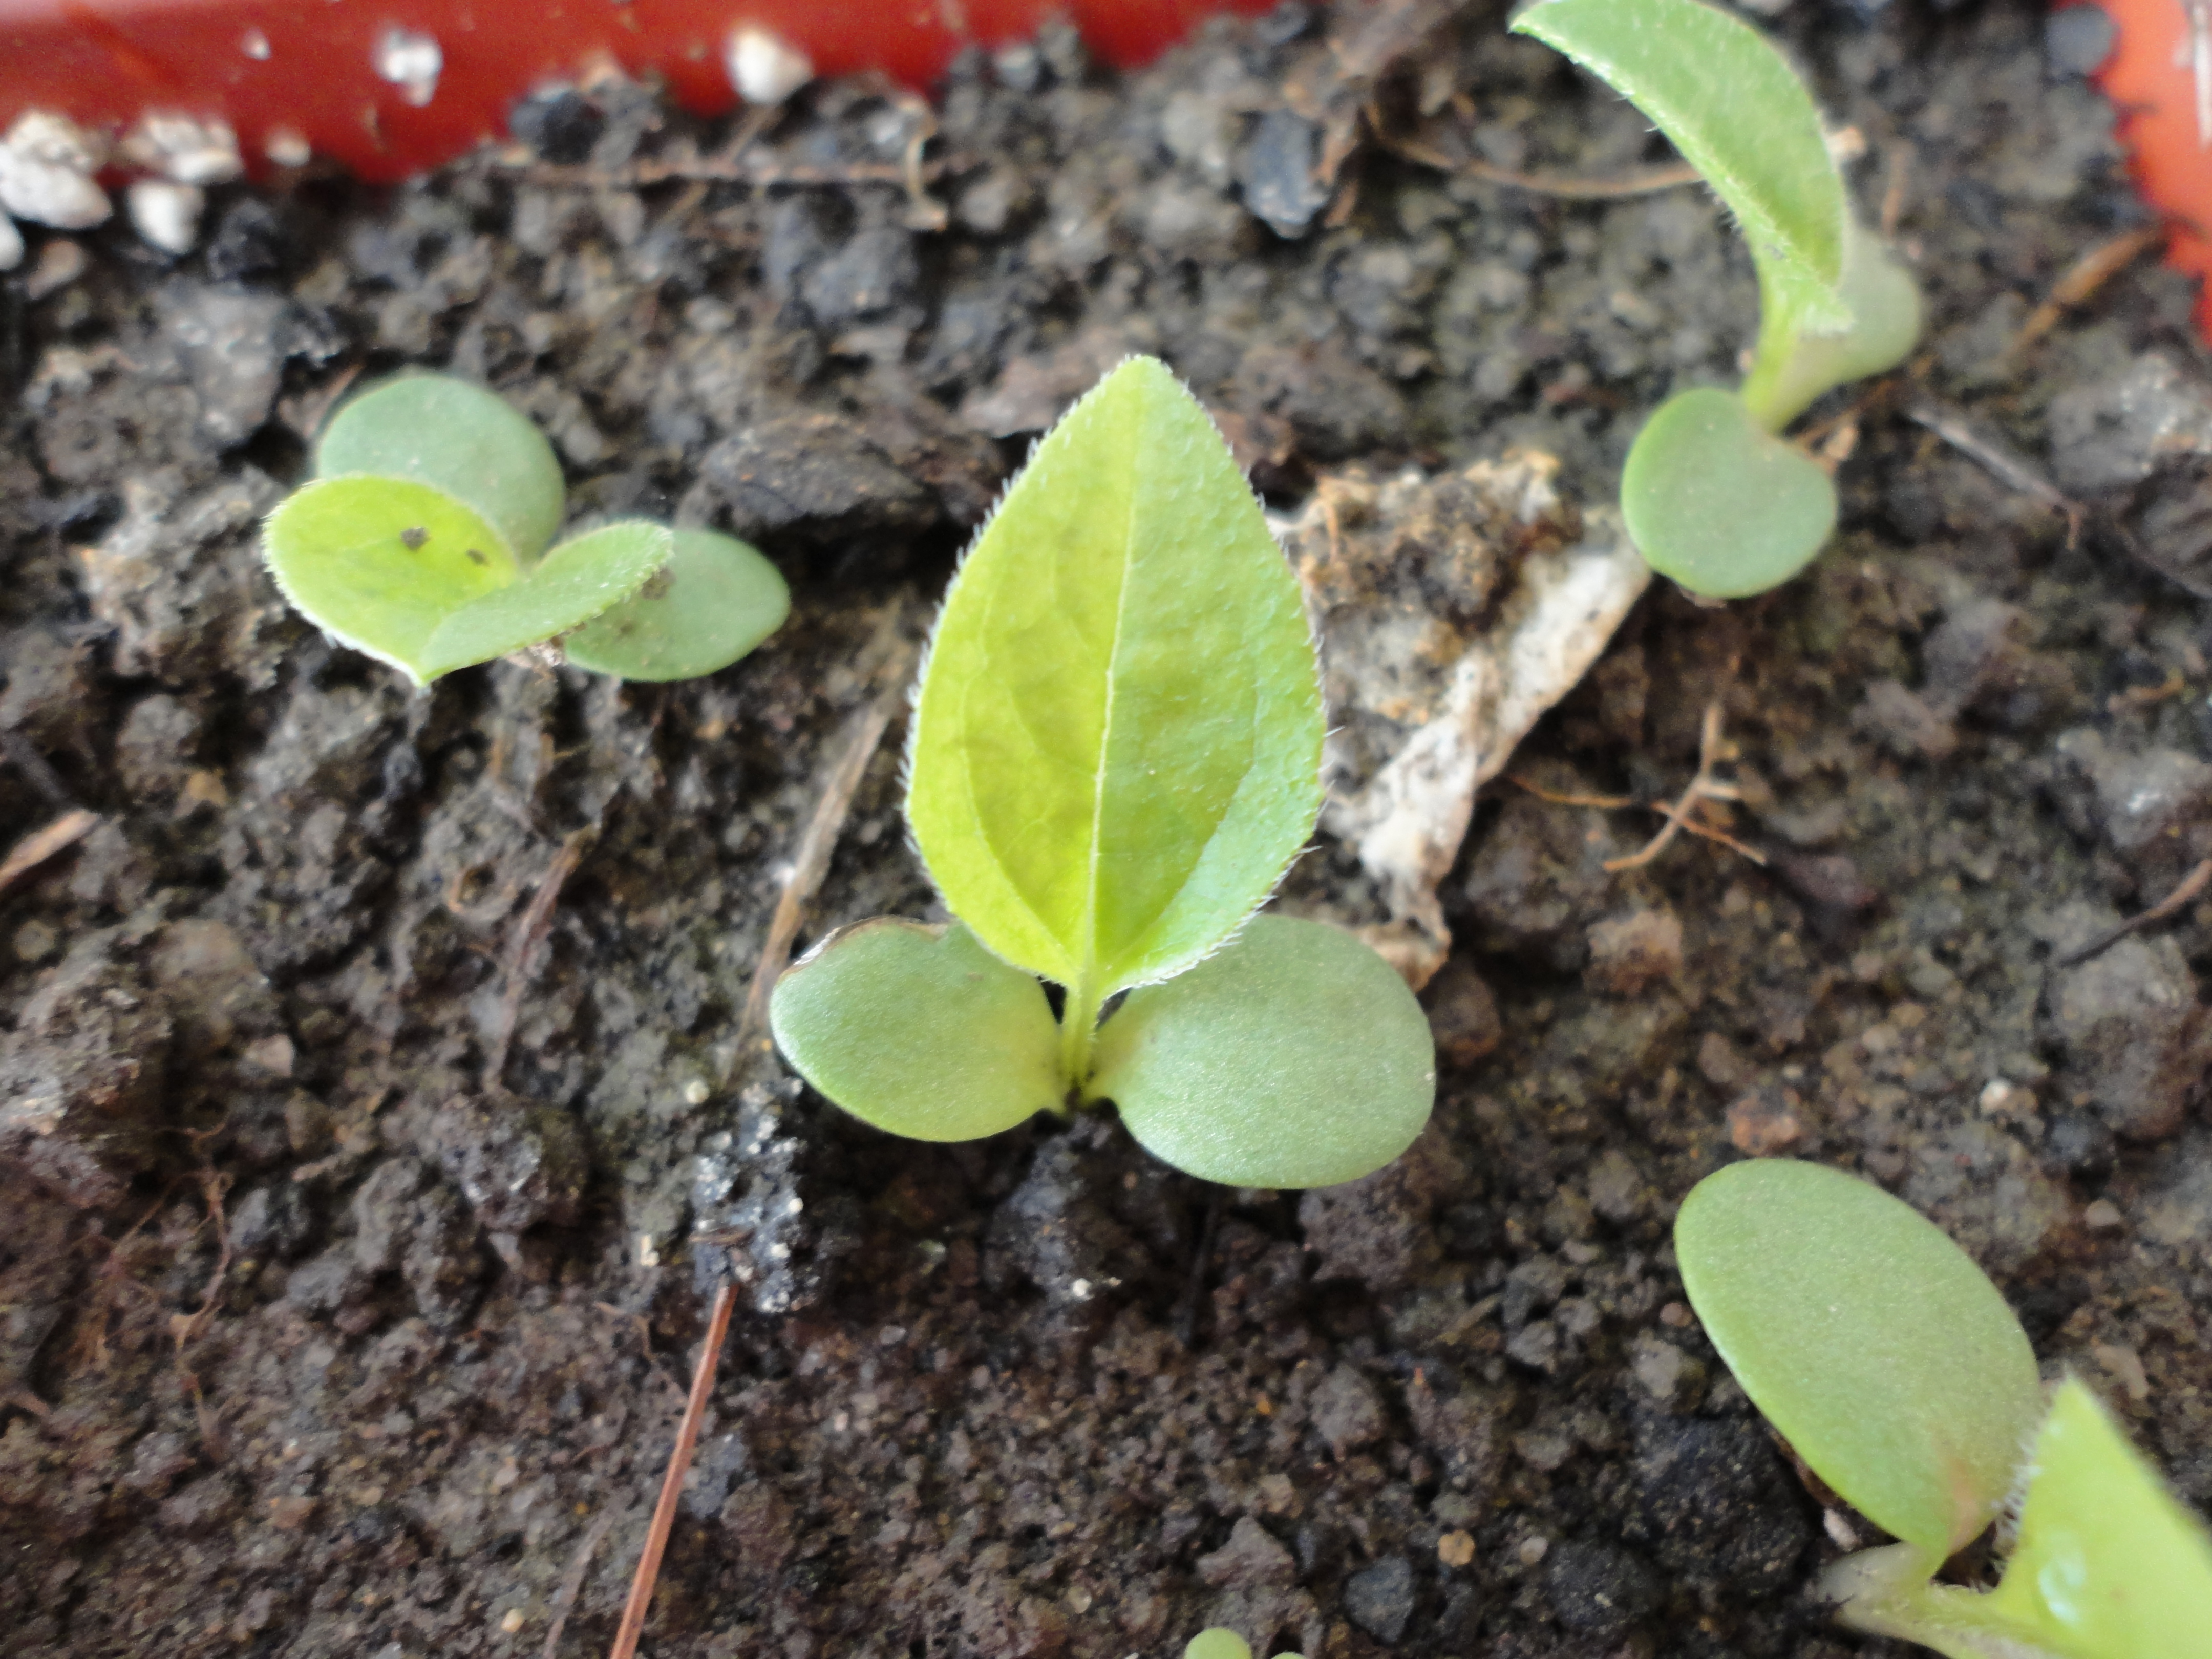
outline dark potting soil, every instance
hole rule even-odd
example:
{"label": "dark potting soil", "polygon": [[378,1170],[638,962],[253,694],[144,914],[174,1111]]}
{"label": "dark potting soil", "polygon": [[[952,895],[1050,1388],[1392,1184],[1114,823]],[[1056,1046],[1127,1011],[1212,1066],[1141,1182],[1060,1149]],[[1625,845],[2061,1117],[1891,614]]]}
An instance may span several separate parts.
{"label": "dark potting soil", "polygon": [[[1727,379],[1755,320],[1750,266],[1715,203],[1694,188],[1595,203],[1504,187],[1458,165],[1613,177],[1664,159],[1638,118],[1478,5],[1283,11],[1117,76],[1061,36],[960,67],[932,107],[867,83],[816,87],[742,152],[620,86],[530,129],[566,165],[483,156],[394,193],[319,179],[218,203],[204,252],[171,265],[111,231],[73,282],[0,289],[8,443],[0,453],[0,844],[81,810],[94,827],[0,893],[0,1626],[10,1656],[437,1656],[604,1652],[638,1553],[715,1273],[744,1287],[645,1646],[660,1656],[1167,1656],[1215,1621],[1313,1655],[1790,1656],[1901,1652],[1837,1632],[1808,1587],[1863,1521],[1824,1512],[1717,1362],[1680,1299],[1668,1225],[1691,1183],[1740,1152],[1788,1152],[1869,1173],[1948,1226],[2002,1284],[2048,1359],[2090,1378],[2198,1507],[2212,1502],[2212,1132],[2201,1102],[2212,910],[2196,908],[2072,967],[2063,954],[2167,893],[2212,849],[2212,633],[2185,587],[2202,546],[2212,378],[2177,279],[2139,260],[2024,348],[2014,337],[2074,258],[2138,223],[2100,103],[2034,7],[1764,5],[1869,150],[1857,181],[1922,275],[1931,328],[1909,371],[1816,410],[1848,435],[1843,533],[1813,572],[1770,599],[1707,611],[1657,590],[1511,769],[1538,792],[1673,799],[1691,776],[1710,700],[1737,749],[1733,832],[1766,861],[1686,836],[1643,867],[1607,874],[1660,821],[1492,786],[1443,896],[1457,948],[1430,992],[1443,1054],[1435,1127],[1401,1164],[1352,1188],[1226,1196],[1200,1293],[1186,1297],[1209,1193],[1139,1153],[1110,1118],[946,1148],[895,1144],[822,1105],[737,1031],[746,987],[823,781],[1030,434],[1122,353],[1157,350],[1218,411],[1279,506],[1338,467],[1456,464],[1529,444],[1559,456],[1565,494],[1601,504],[1638,417],[1678,384]],[[748,662],[665,690],[500,663],[417,696],[290,615],[257,564],[255,520],[300,474],[313,422],[352,375],[446,364],[508,393],[553,433],[584,512],[677,513],[754,537],[793,579],[793,622]],[[933,904],[901,832],[897,722],[865,773],[806,930]],[[2063,513],[1924,423],[2011,451],[2087,512]],[[1325,841],[1296,878],[1306,897],[1366,891],[1355,864]]]}

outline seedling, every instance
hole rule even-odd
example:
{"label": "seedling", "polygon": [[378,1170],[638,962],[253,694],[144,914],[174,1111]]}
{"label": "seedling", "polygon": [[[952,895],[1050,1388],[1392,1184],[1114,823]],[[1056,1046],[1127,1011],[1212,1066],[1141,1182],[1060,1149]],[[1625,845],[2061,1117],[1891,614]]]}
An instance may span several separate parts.
{"label": "seedling", "polygon": [[[1954,1659],[2202,1659],[2212,1626],[2212,1535],[2169,1494],[2085,1385],[2069,1377],[2046,1404],[2028,1340],[1996,1287],[1945,1234],[1899,1200],[1858,1178],[1809,1164],[1767,1159],[1730,1165],[1698,1183],[1680,1211],[1674,1237],[1685,1288],[1710,1338],[1753,1402],[1827,1486],[1899,1542],[1848,1557],[1831,1569],[1826,1587],[1854,1627],[1919,1643]],[[1939,1568],[1995,1521],[2009,1551],[1999,1584],[1990,1591],[1934,1582]]]}
{"label": "seedling", "polygon": [[1623,470],[1622,510],[1631,536],[1652,567],[1696,593],[1724,599],[1764,592],[1796,574],[1818,552],[1835,527],[1838,499],[1826,471],[1778,434],[1815,399],[1836,386],[1893,368],[1908,355],[1920,331],[1920,305],[1915,284],[1881,242],[1857,225],[1809,93],[1783,57],[1753,27],[1698,0],[1539,0],[1511,27],[1545,41],[1607,82],[1650,118],[1720,196],[1745,231],[1758,275],[1762,318],[1751,370],[1738,392],[1701,386],[1664,402],[1636,438]]}
{"label": "seedling", "polygon": [[[1201,1632],[1187,1643],[1182,1659],[1253,1659],[1252,1649],[1238,1633],[1226,1627],[1213,1626]],[[1296,1654],[1278,1655],[1276,1659],[1299,1659]]]}
{"label": "seedling", "polygon": [[710,673],[745,654],[782,623],[788,592],[775,568],[747,544],[716,533],[625,520],[583,532],[547,550],[563,518],[566,492],[559,465],[542,433],[495,395],[451,377],[422,374],[389,381],[347,403],[325,429],[316,451],[317,478],[285,500],[264,526],[264,558],[290,603],[336,639],[399,669],[419,686],[455,670],[558,639],[579,666],[631,679],[665,680]]}
{"label": "seedling", "polygon": [[[819,1091],[868,1123],[919,1140],[968,1140],[1008,1128],[1038,1113],[1112,1100],[1140,1143],[1176,1168],[1226,1184],[1297,1188],[1356,1179],[1398,1157],[1426,1122],[1434,1091],[1433,1050],[1425,1016],[1400,978],[1366,945],[1327,925],[1254,914],[1316,825],[1323,726],[1315,652],[1297,584],[1227,448],[1205,412],[1159,362],[1135,357],[1110,374],[1042,440],[960,568],[939,621],[912,721],[907,815],[918,848],[955,921],[941,927],[880,918],[836,933],[781,978],[771,1000],[771,1025],[784,1054]],[[1041,979],[1063,988],[1057,1019]]]}

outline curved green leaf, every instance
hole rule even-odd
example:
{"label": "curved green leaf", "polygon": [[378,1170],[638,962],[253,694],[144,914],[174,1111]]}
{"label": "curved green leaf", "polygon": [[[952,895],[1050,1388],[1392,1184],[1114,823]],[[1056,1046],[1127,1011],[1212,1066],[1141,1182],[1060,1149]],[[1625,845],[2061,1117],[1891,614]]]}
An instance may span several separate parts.
{"label": "curved green leaf", "polygon": [[1995,1286],[1943,1231],[1880,1188],[1833,1170],[1784,1159],[1731,1164],[1703,1180],[1683,1203],[1674,1230],[1683,1285],[1711,1340],[1753,1402],[1816,1474],[1869,1519],[1922,1552],[1928,1571],[1982,1531],[2005,1500],[2042,1410],[2036,1363],[2023,1331]]}
{"label": "curved green leaf", "polygon": [[879,1128],[921,1141],[960,1141],[993,1134],[1062,1104],[1056,1027],[1039,981],[993,957],[964,927],[932,927],[902,920],[880,918],[841,931],[781,977],[770,999],[770,1027],[782,1053],[816,1090],[851,1114]]}
{"label": "curved green leaf", "polygon": [[264,528],[264,558],[288,599],[330,635],[404,671],[419,685],[440,672],[428,665],[429,644],[439,626],[457,609],[518,580],[517,562],[500,533],[462,501],[428,484],[396,478],[345,477],[313,483],[295,492],[275,510]]}
{"label": "curved green leaf", "polygon": [[674,532],[674,552],[663,574],[635,595],[570,635],[562,643],[568,660],[589,671],[638,681],[672,681],[711,674],[744,656],[781,626],[789,611],[789,589],[776,568],[749,544],[719,532],[694,529]]}
{"label": "curved green leaf", "polygon": [[1187,1643],[1182,1659],[1253,1659],[1251,1648],[1237,1632],[1226,1627],[1214,1626],[1201,1632]]}
{"label": "curved green leaf", "polygon": [[1906,1545],[1864,1552],[1836,1563],[1823,1577],[1823,1593],[1841,1601],[1839,1618],[1853,1628],[1922,1644],[1952,1659],[2202,1659],[2212,1624],[2212,1535],[2170,1494],[2087,1387],[2070,1376],[2059,1388],[2034,1442],[2014,1548],[1994,1592],[1929,1582],[1931,1564]]}
{"label": "curved green leaf", "polygon": [[2016,1543],[1997,1589],[1986,1598],[1990,1608],[2065,1659],[2201,1659],[2212,1644],[2212,1540],[2203,1522],[2178,1503],[2087,1387],[2071,1376],[2059,1387],[2036,1443]]}
{"label": "curved green leaf", "polygon": [[1649,564],[1694,593],[1731,599],[1767,591],[1794,576],[1817,555],[1834,530],[1838,500],[1829,477],[1808,457],[1759,425],[1737,396],[1707,386],[1680,393],[1659,407],[1638,434],[1623,470],[1620,504],[1630,536]]}
{"label": "curved green leaf", "polygon": [[1434,1046],[1426,1017],[1401,979],[1376,952],[1349,933],[1317,922],[1262,915],[1218,952],[1173,980],[1133,991],[1100,1030],[1088,1097],[1113,1099],[1135,1139],[1162,1159],[1194,1176],[1234,1186],[1290,1188],[1331,1185],[1367,1175],[1400,1156],[1419,1134],[1431,1112],[1435,1084]]}
{"label": "curved green leaf", "polygon": [[629,520],[605,526],[561,544],[518,582],[476,599],[455,610],[434,632],[423,652],[424,678],[431,678],[541,643],[582,625],[640,591],[670,560],[674,536],[665,526]]}
{"label": "curved green leaf", "polygon": [[1522,11],[1510,27],[1540,40],[1602,78],[1650,118],[1721,197],[1742,227],[1759,266],[1768,306],[1783,313],[1790,333],[1837,331],[1850,326],[1852,313],[1838,288],[1843,277],[1848,206],[1842,179],[1826,148],[1816,108],[1802,82],[1771,44],[1752,27],[1698,0],[1543,0]]}
{"label": "curved green leaf", "polygon": [[1204,410],[1159,362],[1136,357],[1115,370],[1048,433],[970,552],[945,604],[916,711],[908,811],[919,847],[947,902],[999,956],[1071,987],[1071,1018],[1085,1026],[1114,988],[1170,975],[1213,949],[1268,893],[1318,816],[1322,710],[1313,648],[1297,584],[1226,447]]}
{"label": "curved green leaf", "polygon": [[410,479],[441,489],[499,526],[518,558],[526,563],[535,559],[559,529],[565,507],[565,481],[550,445],[535,424],[499,397],[478,386],[447,375],[423,373],[386,380],[351,398],[332,416],[317,445],[316,466],[319,478],[360,473]]}

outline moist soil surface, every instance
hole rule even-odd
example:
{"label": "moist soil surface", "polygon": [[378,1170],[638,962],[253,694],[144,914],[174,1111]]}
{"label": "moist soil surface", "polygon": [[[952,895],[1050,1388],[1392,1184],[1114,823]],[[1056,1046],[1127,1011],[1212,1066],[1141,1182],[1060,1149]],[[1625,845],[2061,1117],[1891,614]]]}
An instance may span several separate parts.
{"label": "moist soil surface", "polygon": [[[2021,340],[2035,307],[2081,253],[2139,227],[2079,25],[2026,6],[1796,3],[1763,9],[1866,149],[1854,179],[1925,285],[1929,330],[1908,369],[1816,408],[1840,467],[1842,530],[1816,568],[1773,596],[1712,611],[1658,586],[1484,798],[1442,901],[1456,945],[1426,993],[1441,1045],[1434,1126],[1402,1162],[1360,1184],[1307,1195],[1212,1192],[1147,1158],[1109,1115],[951,1147],[895,1143],[813,1097],[741,1024],[747,990],[832,769],[873,708],[891,707],[798,941],[870,914],[941,915],[901,829],[899,681],[959,550],[1036,430],[1124,353],[1163,355],[1222,418],[1273,506],[1292,510],[1334,475],[1547,452],[1569,501],[1604,505],[1640,415],[1680,385],[1727,381],[1755,323],[1753,272],[1720,208],[1695,187],[1587,201],[1496,182],[1499,169],[1620,181],[1668,159],[1637,117],[1477,5],[1279,11],[1115,74],[1063,35],[959,65],[931,104],[866,82],[817,85],[766,124],[701,125],[615,83],[521,111],[535,152],[485,155],[389,193],[319,177],[218,198],[201,252],[170,264],[112,230],[9,279],[0,302],[8,441],[0,458],[0,841],[64,820],[90,829],[1,891],[0,1622],[11,1656],[586,1656],[612,1638],[715,1285],[735,1281],[738,1306],[653,1607],[644,1651],[665,1656],[1169,1656],[1211,1622],[1310,1655],[1819,1656],[1904,1651],[1838,1631],[1810,1587],[1865,1522],[1823,1506],[1720,1365],[1681,1299],[1668,1224],[1698,1176],[1742,1154],[1788,1152],[1866,1173],[1936,1218],[1997,1279],[2046,1361],[2088,1378],[2196,1505],[2212,1504],[2212,1133],[2201,1097],[2212,911],[2196,908],[2069,962],[2212,854],[2212,641],[2197,597],[2212,381],[2181,282],[2141,258]],[[257,561],[256,520],[302,472],[314,422],[356,375],[441,365],[500,388],[553,434],[581,514],[647,511],[749,536],[790,576],[792,623],[748,660],[701,683],[631,686],[520,661],[458,673],[422,696],[289,612]],[[1729,844],[1686,836],[1622,872],[1693,774],[1711,703],[1734,749]],[[1287,896],[1371,908],[1358,863],[1323,836]]]}

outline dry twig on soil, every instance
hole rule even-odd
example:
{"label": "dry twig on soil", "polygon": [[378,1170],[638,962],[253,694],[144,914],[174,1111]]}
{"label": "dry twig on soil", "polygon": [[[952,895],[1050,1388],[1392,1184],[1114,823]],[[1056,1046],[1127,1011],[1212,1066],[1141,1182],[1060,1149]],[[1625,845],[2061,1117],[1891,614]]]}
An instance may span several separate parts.
{"label": "dry twig on soil", "polygon": [[0,892],[3,892],[27,873],[83,838],[100,823],[99,814],[81,809],[66,813],[19,841],[0,864]]}
{"label": "dry twig on soil", "polygon": [[1692,816],[1705,800],[1731,801],[1739,798],[1735,786],[1715,780],[1712,769],[1729,753],[1723,738],[1723,706],[1717,701],[1708,704],[1702,721],[1698,768],[1692,781],[1674,804],[1659,808],[1668,821],[1645,846],[1636,853],[1604,862],[1602,868],[1612,874],[1647,865],[1668,847],[1679,831],[1686,829],[1718,841],[1759,865],[1766,862],[1762,854],[1709,826],[1698,824]]}
{"label": "dry twig on soil", "polygon": [[633,1584],[609,1659],[633,1659],[681,1496],[685,1475],[714,1382],[719,1358],[734,1306],[736,1285],[726,1280],[717,1291],[695,1370],[685,1410]]}
{"label": "dry twig on soil", "polygon": [[1414,139],[1386,132],[1379,121],[1370,116],[1380,147],[1406,161],[1441,172],[1458,173],[1484,182],[1528,192],[1577,200],[1612,200],[1655,193],[1697,183],[1701,176],[1687,163],[1662,164],[1600,177],[1516,170],[1471,158],[1455,159]]}
{"label": "dry twig on soil", "polygon": [[2162,222],[2137,228],[2100,242],[2075,259],[2061,276],[2045,301],[2032,313],[2001,356],[2001,361],[2011,359],[2042,338],[2060,323],[2068,309],[2087,303],[2108,281],[2149,250],[2165,244],[2169,228]]}
{"label": "dry twig on soil", "polygon": [[1924,398],[1913,401],[1904,410],[1906,416],[1981,465],[1998,481],[2052,509],[2068,520],[2069,544],[2077,533],[2087,510],[2047,480],[2032,464],[2000,440],[1976,428],[1964,416]]}
{"label": "dry twig on soil", "polygon": [[[755,1033],[764,1025],[768,998],[788,959],[806,905],[820,885],[864,774],[905,696],[915,656],[913,646],[902,641],[882,665],[878,693],[848,725],[846,739],[828,771],[817,804],[803,835],[769,928],[740,1019],[736,1064],[740,1064]],[[683,1420],[610,1659],[632,1659],[653,1592],[734,1304],[737,1286],[726,1280],[716,1292]]]}
{"label": "dry twig on soil", "polygon": [[568,1618],[580,1595],[590,1561],[617,1520],[617,1512],[611,1510],[602,1512],[586,1530],[549,1607],[550,1618],[545,1641],[541,1652],[541,1659],[557,1659],[559,1644]]}
{"label": "dry twig on soil", "polygon": [[2126,920],[2082,945],[2056,957],[2056,965],[2063,968],[2072,967],[2093,958],[2129,936],[2172,916],[2198,897],[2212,882],[2212,859],[2206,859],[2194,867],[2166,897],[2148,909]]}
{"label": "dry twig on soil", "polygon": [[740,1057],[765,1026],[768,1000],[788,959],[807,905],[819,886],[867,766],[905,697],[914,652],[903,647],[885,667],[881,690],[849,723],[847,738],[827,775],[813,815],[803,834],[771,921],[740,1018],[737,1051]]}
{"label": "dry twig on soil", "polygon": [[523,998],[532,977],[530,966],[532,956],[547,934],[561,891],[598,835],[597,825],[589,825],[569,835],[556,853],[525,912],[510,933],[504,987],[498,1024],[483,1073],[487,1091],[496,1091],[504,1087],[504,1075]]}
{"label": "dry twig on soil", "polygon": [[1629,796],[1610,796],[1552,791],[1517,774],[1505,774],[1505,781],[1547,803],[1602,810],[1640,809],[1660,814],[1668,821],[1645,848],[1626,858],[1607,861],[1602,867],[1610,872],[1636,867],[1656,856],[1678,830],[1720,845],[1763,866],[1768,860],[1762,852],[1694,816],[1696,806],[1704,800],[1732,800],[1738,798],[1734,787],[1710,778],[1718,733],[1719,708],[1716,703],[1707,709],[1699,773],[1680,799],[1673,805],[1640,801]]}

